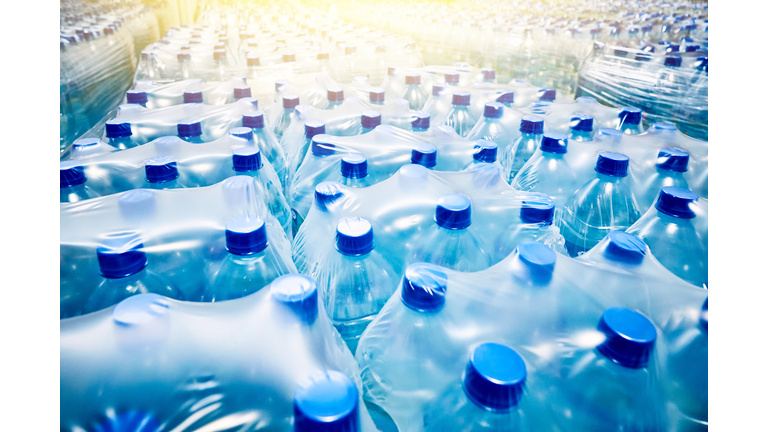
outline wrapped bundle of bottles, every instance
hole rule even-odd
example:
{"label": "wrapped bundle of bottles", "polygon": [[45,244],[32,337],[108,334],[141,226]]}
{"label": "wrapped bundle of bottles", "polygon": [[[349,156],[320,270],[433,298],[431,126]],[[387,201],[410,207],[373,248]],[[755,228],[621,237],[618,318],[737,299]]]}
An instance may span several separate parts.
{"label": "wrapped bundle of bottles", "polygon": [[130,87],[136,68],[136,53],[149,43],[155,41],[159,36],[158,24],[153,12],[138,2],[131,4],[111,2],[90,3],[78,2],[61,2],[60,53],[60,151],[65,148],[103,118],[122,98],[125,90]]}
{"label": "wrapped bundle of bottles", "polygon": [[[608,107],[598,95],[577,97],[465,61],[423,66],[405,56],[376,67],[345,61],[349,54],[334,50],[327,69],[281,60],[284,49],[366,38],[378,31],[336,21],[335,13],[282,7],[245,5],[201,8],[198,24],[176,28],[146,51],[132,87],[102,121],[64,150],[60,170],[61,431],[259,430],[299,431],[517,431],[707,430],[708,419],[708,145],[649,113],[641,98]],[[171,60],[181,66],[198,44],[200,59],[185,78],[164,63],[166,47],[189,43]],[[247,45],[271,47],[258,53],[258,61],[281,58],[244,74],[240,64],[213,61],[257,58],[231,39],[236,34]],[[634,17],[606,2],[597,12],[646,22],[653,14]]]}

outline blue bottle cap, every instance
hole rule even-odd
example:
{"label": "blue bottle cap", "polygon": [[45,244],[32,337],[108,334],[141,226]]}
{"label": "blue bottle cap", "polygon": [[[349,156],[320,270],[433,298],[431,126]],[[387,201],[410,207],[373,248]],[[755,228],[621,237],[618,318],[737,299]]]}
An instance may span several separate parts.
{"label": "blue bottle cap", "polygon": [[603,356],[616,363],[627,368],[638,369],[646,367],[654,347],[657,335],[656,329],[650,320],[640,313],[623,307],[613,307],[605,311],[601,317],[597,329],[605,335],[606,340],[596,348]]}
{"label": "blue bottle cap", "polygon": [[444,306],[447,286],[447,275],[437,266],[426,263],[416,263],[408,266],[405,272],[401,297],[402,302],[409,308],[415,311],[426,313],[438,311]]}
{"label": "blue bottle cap", "polygon": [[148,103],[148,97],[145,91],[130,90],[126,92],[126,97],[127,103],[132,104],[140,104],[142,105]]}
{"label": "blue bottle cap", "polygon": [[367,167],[367,159],[363,154],[357,153],[349,153],[342,156],[341,167],[341,175],[346,178],[358,179],[366,177],[368,172]]}
{"label": "blue bottle cap", "polygon": [[708,297],[703,304],[699,322],[700,322],[701,327],[703,328],[705,332],[708,332]]}
{"label": "blue bottle cap", "polygon": [[622,124],[629,124],[638,125],[641,123],[642,115],[642,110],[632,107],[623,107],[620,112],[618,116],[621,120]]}
{"label": "blue bottle cap", "polygon": [[116,138],[127,137],[132,135],[131,126],[130,122],[122,119],[116,118],[107,121],[105,125],[106,135],[109,138]]}
{"label": "blue bottle cap", "polygon": [[491,80],[496,79],[496,73],[495,69],[489,68],[482,68],[481,71],[484,80]]}
{"label": "blue bottle cap", "polygon": [[685,49],[686,52],[695,52],[699,50],[701,46],[697,45],[687,45]]}
{"label": "blue bottle cap", "polygon": [[327,90],[327,98],[329,102],[342,102],[344,99],[344,93],[343,89],[339,88],[331,88]]}
{"label": "blue bottle cap", "polygon": [[646,255],[647,246],[644,242],[634,235],[621,231],[612,231],[607,234],[608,241],[605,252],[606,257],[614,261],[630,264],[640,264]]}
{"label": "blue bottle cap", "polygon": [[655,53],[656,51],[655,47],[651,45],[646,45],[641,48],[642,51],[646,53]]}
{"label": "blue bottle cap", "polygon": [[457,92],[452,94],[452,103],[453,105],[462,106],[469,106],[470,102],[470,93],[464,92]]}
{"label": "blue bottle cap", "polygon": [[179,177],[176,160],[174,158],[167,156],[149,158],[145,163],[146,182],[158,184],[171,181]]}
{"label": "blue bottle cap", "polygon": [[[99,425],[93,432],[160,432],[161,426],[156,419],[152,415],[142,411],[133,410],[126,412],[121,412],[114,417],[106,420]],[[153,294],[140,294],[128,298],[123,302],[132,301],[134,299],[146,296],[157,296]]]}
{"label": "blue bottle cap", "polygon": [[264,129],[264,119],[263,112],[259,110],[254,111],[250,111],[245,113],[242,118],[242,123],[243,127],[253,129]]}
{"label": "blue bottle cap", "polygon": [[422,111],[416,111],[413,115],[413,119],[411,123],[413,129],[418,129],[425,130],[429,129],[430,125],[430,114],[426,112]]}
{"label": "blue bottle cap", "polygon": [[315,156],[321,157],[331,155],[335,153],[335,146],[330,140],[334,138],[330,135],[322,134],[317,134],[312,137],[311,144],[311,153]]}
{"label": "blue bottle cap", "polygon": [[234,128],[229,131],[229,134],[232,136],[244,139],[252,142],[254,138],[252,129],[247,127],[237,127],[239,128]]}
{"label": "blue bottle cap", "polygon": [[284,95],[283,98],[283,108],[286,109],[293,109],[300,104],[299,96],[295,95]]}
{"label": "blue bottle cap", "polygon": [[234,98],[237,100],[248,97],[252,97],[251,88],[249,87],[235,87],[234,90]]}
{"label": "blue bottle cap", "polygon": [[548,132],[543,134],[542,140],[540,146],[542,152],[552,153],[559,154],[563,154],[567,153],[568,140],[566,135],[554,132]]}
{"label": "blue bottle cap", "polygon": [[435,146],[429,143],[416,143],[411,153],[411,163],[421,165],[427,168],[433,168],[436,164],[436,160],[437,150]]}
{"label": "blue bottle cap", "polygon": [[501,91],[497,97],[496,102],[504,104],[513,104],[514,102],[514,92],[512,91]]}
{"label": "blue bottle cap", "polygon": [[617,177],[623,177],[627,176],[629,164],[629,158],[625,155],[613,152],[604,151],[599,153],[595,169],[599,173],[610,176]]}
{"label": "blue bottle cap", "polygon": [[701,56],[696,58],[694,65],[695,69],[702,71],[708,68],[708,57],[706,56]]}
{"label": "blue bottle cap", "polygon": [[373,242],[374,234],[370,222],[364,218],[358,217],[349,217],[341,220],[338,224],[336,230],[336,247],[339,252],[348,256],[360,256],[370,253],[373,249]]}
{"label": "blue bottle cap", "polygon": [[[445,73],[445,79],[446,83],[456,83],[456,85],[459,81],[459,73]],[[434,95],[434,90],[433,93]]]}
{"label": "blue bottle cap", "polygon": [[283,54],[282,58],[284,63],[291,62],[295,62],[296,60],[295,54],[290,53],[288,54]]}
{"label": "blue bottle cap", "polygon": [[652,126],[654,129],[670,131],[674,131],[678,128],[673,124],[666,122],[661,122],[659,123],[654,123]]}
{"label": "blue bottle cap", "polygon": [[669,56],[665,57],[664,65],[670,67],[680,67],[682,63],[682,58],[678,56]]}
{"label": "blue bottle cap", "polygon": [[445,86],[440,84],[433,84],[432,89],[432,95],[434,96],[438,96],[444,89],[445,91]]}
{"label": "blue bottle cap", "polygon": [[143,245],[137,233],[133,232],[121,232],[110,236],[106,239],[101,246],[97,247],[97,257],[102,277],[113,279],[127,277],[137,273],[145,268],[148,262],[146,254],[143,250]]}
{"label": "blue bottle cap", "polygon": [[421,82],[420,75],[418,74],[407,74],[405,78],[406,85],[419,85]]}
{"label": "blue bottle cap", "polygon": [[332,181],[325,181],[318,184],[315,188],[315,204],[322,209],[328,209],[328,207],[344,196],[345,186],[340,183]]}
{"label": "blue bottle cap", "polygon": [[294,400],[294,432],[357,432],[361,431],[358,403],[359,405],[359,393],[353,381],[345,375],[336,371],[328,370],[312,376],[300,384],[296,390]]}
{"label": "blue bottle cap", "polygon": [[679,44],[675,44],[669,43],[671,44],[667,45],[666,51],[669,52],[675,52],[675,53],[680,51],[680,46]]}
{"label": "blue bottle cap", "polygon": [[517,405],[523,395],[527,373],[525,363],[520,355],[509,347],[494,343],[484,343],[473,350],[466,368],[463,383],[463,389],[468,398],[482,409],[494,412],[504,412]]}
{"label": "blue bottle cap", "polygon": [[540,117],[532,115],[526,115],[521,119],[520,128],[520,132],[528,134],[534,134],[538,135],[543,133],[544,120]]}
{"label": "blue bottle cap", "polygon": [[183,94],[183,99],[184,103],[203,103],[203,95],[201,91],[184,91]]}
{"label": "blue bottle cap", "polygon": [[305,122],[305,134],[306,138],[311,139],[316,135],[325,134],[326,130],[325,125],[322,121],[316,120],[309,120]]}
{"label": "blue bottle cap", "polygon": [[234,150],[233,157],[233,170],[239,173],[242,172],[249,172],[256,171],[262,168],[263,165],[259,148],[254,146],[244,146]]}
{"label": "blue bottle cap", "polygon": [[659,150],[656,166],[659,168],[671,171],[680,172],[686,172],[689,159],[689,154],[684,150],[673,148],[663,148]]}
{"label": "blue bottle cap", "polygon": [[318,312],[318,295],[316,283],[313,279],[307,276],[299,274],[287,274],[274,279],[269,286],[269,291],[272,298],[286,306],[299,316],[305,323],[311,325],[316,319]]}
{"label": "blue bottle cap", "polygon": [[202,136],[202,131],[201,122],[198,120],[184,120],[177,125],[177,130],[179,138]]}
{"label": "blue bottle cap", "polygon": [[555,206],[554,201],[548,196],[542,193],[530,192],[523,202],[520,213],[522,223],[551,224],[554,216]]}
{"label": "blue bottle cap", "polygon": [[497,144],[491,141],[485,140],[476,140],[474,146],[473,159],[478,162],[492,163],[497,160],[497,154],[498,148]]}
{"label": "blue bottle cap", "polygon": [[555,101],[556,97],[556,90],[554,89],[547,88],[543,88],[539,90],[538,95],[539,101],[547,101],[551,102]]}
{"label": "blue bottle cap", "polygon": [[574,113],[571,118],[570,125],[571,130],[578,131],[593,132],[593,125],[594,121],[593,117],[586,114],[580,113]]}
{"label": "blue bottle cap", "polygon": [[471,200],[466,196],[462,194],[447,194],[442,196],[438,199],[438,203],[436,207],[435,218],[437,225],[443,228],[451,230],[456,230],[465,229],[471,225]]}
{"label": "blue bottle cap", "polygon": [[696,215],[691,208],[692,203],[698,200],[699,196],[695,193],[689,190],[671,186],[667,186],[662,188],[655,204],[657,210],[670,216],[688,219],[696,217]]}
{"label": "blue bottle cap", "polygon": [[504,107],[501,103],[495,102],[485,104],[484,111],[484,117],[489,118],[501,118],[503,114],[504,110],[503,111]]}
{"label": "blue bottle cap", "polygon": [[87,179],[84,173],[83,167],[76,161],[62,161],[60,164],[60,188],[64,188],[76,186],[85,183]]}
{"label": "blue bottle cap", "polygon": [[524,266],[516,269],[515,273],[530,282],[537,285],[546,285],[551,281],[554,271],[557,258],[557,254],[550,248],[542,243],[530,241],[523,241],[516,248],[517,258]]}
{"label": "blue bottle cap", "polygon": [[246,256],[258,253],[264,250],[268,244],[266,228],[263,220],[257,216],[242,215],[232,218],[227,222],[225,233],[226,248],[232,255]]}
{"label": "blue bottle cap", "polygon": [[371,110],[363,111],[361,118],[361,124],[363,128],[372,129],[381,124],[381,114],[379,111]]}
{"label": "blue bottle cap", "polygon": [[385,100],[385,90],[381,88],[374,88],[369,91],[369,99],[371,103],[383,103]]}

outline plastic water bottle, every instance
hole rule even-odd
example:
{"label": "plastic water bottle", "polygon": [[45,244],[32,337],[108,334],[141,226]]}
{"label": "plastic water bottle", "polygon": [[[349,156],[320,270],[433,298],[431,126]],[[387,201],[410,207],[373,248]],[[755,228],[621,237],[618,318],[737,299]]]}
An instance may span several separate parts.
{"label": "plastic water bottle", "polygon": [[255,82],[258,80],[260,67],[260,56],[256,53],[252,52],[247,54],[246,58],[247,74],[247,79]]}
{"label": "plastic water bottle", "polygon": [[64,203],[77,202],[83,200],[99,196],[86,185],[87,179],[84,173],[83,167],[76,161],[62,161],[60,164],[60,203]]}
{"label": "plastic water bottle", "polygon": [[226,248],[229,253],[214,276],[212,283],[204,292],[201,301],[212,302],[236,299],[257,292],[266,286],[279,276],[290,273],[290,270],[272,248],[268,248],[267,230],[263,220],[257,216],[242,215],[231,219],[226,225],[225,236]]}
{"label": "plastic water bottle", "polygon": [[636,236],[645,242],[659,262],[679,277],[697,286],[708,285],[708,236],[706,231],[697,228],[697,213],[694,204],[699,198],[697,194],[689,190],[670,186],[662,188],[654,206],[639,220],[627,232]]}
{"label": "plastic water bottle", "polygon": [[537,192],[545,194],[553,200],[558,216],[566,202],[578,187],[576,175],[565,157],[568,150],[568,140],[565,135],[554,132],[547,132],[542,135],[540,150],[534,154],[518,173],[511,184],[516,189],[523,191]]}
{"label": "plastic water bottle", "polygon": [[307,152],[311,146],[312,138],[317,135],[324,134],[326,133],[325,125],[322,121],[318,120],[309,120],[305,122],[305,138],[298,156],[298,162],[295,170],[293,170],[294,174],[297,171],[305,157]]}
{"label": "plastic water bottle", "polygon": [[126,93],[126,100],[128,104],[137,104],[142,106],[146,108],[148,100],[148,96],[145,91],[133,90],[128,90]]}
{"label": "plastic water bottle", "polygon": [[261,153],[258,147],[244,146],[234,150],[233,157],[233,169],[236,175],[245,175],[254,178],[260,196],[264,197],[264,200],[270,212],[280,223],[289,236],[292,222],[290,209],[286,199],[281,188],[274,184],[262,169],[263,165],[261,158]]}
{"label": "plastic water bottle", "polygon": [[145,293],[153,293],[179,300],[186,300],[182,292],[166,279],[147,270],[148,260],[141,240],[135,232],[121,232],[110,236],[104,240],[102,245],[97,248],[97,255],[102,281],[89,298],[83,310],[83,314],[94,312],[111,306],[133,295]]}
{"label": "plastic water bottle", "polygon": [[473,170],[473,167],[483,163],[496,165],[501,171],[501,166],[497,163],[498,147],[494,142],[486,140],[477,140],[474,145],[473,160],[464,170],[467,171]]}
{"label": "plastic water bottle", "polygon": [[183,140],[191,143],[200,144],[205,143],[202,139],[202,128],[200,120],[185,120],[177,124],[177,133],[179,137]]}
{"label": "plastic water bottle", "polygon": [[231,73],[229,71],[229,63],[227,57],[227,53],[225,49],[215,49],[213,53],[214,65],[214,72],[211,78],[214,81],[226,81],[231,77]]}
{"label": "plastic water bottle", "polygon": [[327,370],[311,376],[299,384],[296,389],[294,399],[294,432],[317,432],[321,431],[336,432],[361,432],[359,408],[359,393],[355,384],[349,377],[337,371]]}
{"label": "plastic water bottle", "polygon": [[481,73],[483,77],[483,82],[492,83],[496,83],[496,73],[495,69],[489,68],[481,68]]}
{"label": "plastic water bottle", "polygon": [[435,224],[425,233],[422,241],[418,242],[407,263],[426,262],[459,271],[468,272],[479,271],[490,267],[492,258],[470,228],[471,224],[471,200],[464,194],[447,194],[439,198],[435,213]]}
{"label": "plastic water bottle", "polygon": [[182,187],[176,183],[179,175],[177,164],[174,158],[167,156],[161,156],[148,159],[145,163],[145,170],[146,180],[143,186],[147,188],[159,190],[166,189],[172,189]]}
{"label": "plastic water bottle", "polygon": [[373,105],[378,105],[383,106],[385,101],[385,90],[377,87],[378,88],[372,88],[369,92],[369,102]]}
{"label": "plastic water bottle", "polygon": [[523,202],[519,213],[520,223],[512,224],[495,240],[493,254],[496,261],[501,261],[512,253],[521,244],[525,242],[538,241],[544,237],[550,229],[553,223],[555,214],[555,204],[551,198],[543,194],[530,194]]}
{"label": "plastic water bottle", "polygon": [[177,71],[174,76],[174,81],[181,81],[189,79],[193,76],[191,72],[192,68],[191,63],[191,54],[188,52],[179,52],[177,55]]}
{"label": "plastic water bottle", "polygon": [[235,87],[233,91],[233,94],[234,100],[239,100],[243,98],[251,98],[252,96],[251,88],[246,86],[241,86],[239,87]]}
{"label": "plastic water bottle", "polygon": [[425,432],[453,432],[488,431],[511,432],[541,430],[535,427],[535,413],[530,411],[537,409],[527,402],[526,392],[527,370],[525,362],[517,352],[506,346],[494,343],[485,343],[476,347],[472,352],[461,381],[449,386],[437,400],[425,408],[423,428]]}
{"label": "plastic water bottle", "polygon": [[512,104],[514,103],[515,93],[512,91],[499,91],[496,100],[497,103],[500,103],[508,108],[512,108]]}
{"label": "plastic water bottle", "polygon": [[349,153],[342,156],[339,183],[349,187],[362,188],[370,186],[371,182],[368,176],[368,169],[367,158],[363,155],[359,153]]}
{"label": "plastic water bottle", "polygon": [[599,153],[595,168],[596,176],[578,189],[569,199],[563,209],[562,218],[559,224],[570,256],[574,257],[589,250],[602,240],[610,231],[627,229],[641,217],[634,195],[623,180],[627,175],[629,166],[629,158],[622,154],[604,151]]}
{"label": "plastic water bottle", "polygon": [[99,138],[80,138],[73,142],[69,156],[69,160],[80,160],[98,156],[119,150],[118,149],[101,141]]}
{"label": "plastic water bottle", "polygon": [[108,139],[108,145],[119,150],[124,150],[130,148],[137,147],[139,144],[132,139],[132,131],[130,122],[117,118],[106,121],[105,126],[105,132]]}
{"label": "plastic water bottle", "polygon": [[325,108],[327,110],[332,110],[337,108],[343,104],[344,98],[344,91],[340,88],[336,87],[334,88],[329,88],[327,91],[327,98],[328,102]]}
{"label": "plastic water bottle", "polygon": [[291,123],[296,118],[295,107],[299,105],[299,96],[290,94],[291,95],[283,95],[282,102],[284,111],[277,119],[273,128],[274,135],[279,139],[281,139],[284,133]]}
{"label": "plastic water bottle", "polygon": [[[460,75],[459,77],[459,73],[450,73],[450,72],[444,74],[445,83],[448,85],[453,86],[458,86]],[[434,90],[433,93],[434,95]]]}
{"label": "plastic water bottle", "polygon": [[[292,247],[292,257],[299,273],[308,273],[309,266],[316,261],[315,257],[324,253],[331,253],[335,245],[323,245],[328,247],[324,251],[317,247],[319,242],[317,235],[326,231],[331,232],[335,229],[335,222],[333,210],[344,202],[346,188],[341,183],[330,181],[320,182],[315,188],[312,207],[317,211],[312,212],[312,217],[308,211],[308,216],[313,218],[313,230],[308,230],[297,232]],[[312,246],[307,249],[306,245]]]}
{"label": "plastic water bottle", "polygon": [[635,178],[634,181],[638,187],[634,189],[641,191],[635,196],[640,209],[648,209],[654,204],[659,193],[663,187],[672,186],[687,190],[690,189],[683,175],[687,170],[689,159],[689,155],[686,151],[675,148],[663,148],[659,150],[657,159],[655,172],[649,174],[644,178]]}
{"label": "plastic water bottle", "polygon": [[511,184],[518,172],[533,155],[542,140],[544,121],[541,117],[530,115],[526,115],[521,119],[520,128],[521,136],[516,139],[513,144],[507,147],[504,152],[502,157],[501,164],[504,168],[504,173],[505,181]]}
{"label": "plastic water bottle", "polygon": [[493,102],[485,105],[484,109],[483,116],[475,125],[467,135],[466,138],[470,140],[486,140],[495,142],[502,150],[510,146],[513,138],[512,134],[502,122],[501,119],[504,113],[504,107],[501,103]]}
{"label": "plastic water bottle", "polygon": [[427,132],[430,127],[430,114],[426,112],[422,111],[416,111],[413,115],[413,119],[411,123],[413,133],[414,132]]}
{"label": "plastic water bottle", "polygon": [[653,360],[657,334],[656,328],[650,320],[640,313],[623,307],[612,307],[603,313],[597,326],[596,340],[603,339],[597,346],[579,349],[571,356],[561,358],[562,364],[560,374],[564,377],[558,393],[564,396],[562,400],[558,397],[552,398],[554,413],[567,413],[562,420],[572,426],[572,430],[591,431],[615,430],[650,431],[665,430],[664,409],[660,405],[661,399]]}
{"label": "plastic water bottle", "polygon": [[423,166],[428,169],[432,169],[436,166],[437,149],[435,146],[429,143],[417,143],[412,150],[411,155],[411,163]]}
{"label": "plastic water bottle", "polygon": [[381,124],[381,114],[379,111],[371,110],[367,110],[362,112],[361,118],[361,122],[362,130],[361,134],[364,134],[370,132],[374,129]]}
{"label": "plastic water bottle", "polygon": [[593,131],[594,121],[593,117],[586,114],[578,113],[574,113],[571,119],[570,126],[570,132],[569,139],[576,141],[586,142],[593,141]]}
{"label": "plastic water bottle", "polygon": [[310,268],[310,276],[317,280],[326,309],[336,328],[351,350],[355,351],[359,337],[381,309],[396,289],[398,284],[397,275],[394,270],[381,254],[374,249],[374,233],[370,222],[362,217],[343,218],[338,224],[336,230],[336,246],[337,252],[324,262],[328,269]]}
{"label": "plastic water bottle", "polygon": [[401,98],[408,101],[410,109],[415,111],[417,110],[421,110],[426,102],[428,96],[425,91],[421,89],[421,76],[417,74],[409,74],[405,76],[406,90],[401,94]]}
{"label": "plastic water bottle", "polygon": [[642,127],[642,110],[630,107],[623,107],[619,114],[620,122],[618,128],[619,130],[628,135],[638,135],[644,133],[644,129]]}
{"label": "plastic water bottle", "polygon": [[252,133],[253,144],[257,146],[273,167],[282,186],[285,187],[288,174],[286,163],[286,157],[283,149],[275,136],[265,126],[264,114],[261,110],[247,112],[243,115],[242,120],[243,128],[249,128]]}
{"label": "plastic water bottle", "polygon": [[196,90],[189,90],[183,92],[183,100],[184,104],[200,104],[204,103],[202,91]]}
{"label": "plastic water bottle", "polygon": [[454,129],[459,136],[466,137],[475,125],[476,120],[469,109],[471,94],[466,92],[455,92],[452,97],[452,108],[447,115],[444,123]]}

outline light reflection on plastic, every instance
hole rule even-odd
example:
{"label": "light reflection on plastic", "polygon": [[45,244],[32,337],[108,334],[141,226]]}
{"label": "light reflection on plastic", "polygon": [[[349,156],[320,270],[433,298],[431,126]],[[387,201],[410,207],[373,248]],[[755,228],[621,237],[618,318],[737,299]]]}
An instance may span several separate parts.
{"label": "light reflection on plastic", "polygon": [[142,250],[147,253],[157,253],[172,252],[182,250],[193,249],[199,247],[203,244],[203,240],[189,240],[185,241],[181,241],[163,244],[154,246],[146,247]]}

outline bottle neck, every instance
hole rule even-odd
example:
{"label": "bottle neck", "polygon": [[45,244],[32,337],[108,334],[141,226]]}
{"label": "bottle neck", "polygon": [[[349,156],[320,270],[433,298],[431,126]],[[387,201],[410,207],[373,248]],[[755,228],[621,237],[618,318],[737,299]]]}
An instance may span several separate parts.
{"label": "bottle neck", "polygon": [[253,263],[262,259],[265,257],[267,248],[250,255],[239,255],[230,253],[230,257],[232,261],[238,264],[247,265]]}
{"label": "bottle neck", "polygon": [[468,109],[469,107],[465,105],[453,105],[453,109],[456,111],[468,111]]}
{"label": "bottle neck", "polygon": [[600,181],[614,183],[618,183],[625,177],[618,177],[604,174],[596,171],[596,178],[600,180]]}
{"label": "bottle neck", "polygon": [[203,143],[202,138],[201,140],[201,135],[197,135],[199,136],[193,136],[181,137],[179,138],[187,142],[194,143]]}
{"label": "bottle neck", "polygon": [[522,133],[521,138],[523,140],[534,140],[538,141],[542,139],[543,134],[526,133]]}
{"label": "bottle neck", "polygon": [[678,179],[683,179],[683,172],[672,171],[656,166],[656,170],[659,175],[662,176]]}
{"label": "bottle neck", "polygon": [[571,130],[570,138],[577,141],[592,141],[593,139],[591,135],[591,132],[587,131]]}

